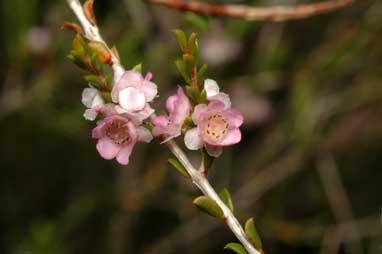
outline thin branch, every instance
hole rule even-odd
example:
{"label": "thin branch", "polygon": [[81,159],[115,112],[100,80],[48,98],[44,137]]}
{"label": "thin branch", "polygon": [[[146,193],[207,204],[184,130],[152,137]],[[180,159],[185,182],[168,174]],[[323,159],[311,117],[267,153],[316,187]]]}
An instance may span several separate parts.
{"label": "thin branch", "polygon": [[209,4],[196,1],[168,0],[146,0],[151,3],[165,6],[169,8],[178,9],[178,10],[192,12],[204,15],[221,16],[248,20],[269,21],[282,22],[280,21],[293,20],[307,18],[312,16],[330,12],[351,5],[355,0],[338,0],[324,1],[317,3],[297,5],[298,6],[280,6],[256,7],[245,5],[229,5]]}
{"label": "thin branch", "polygon": [[[248,252],[248,254],[262,254],[257,250],[256,250],[248,238],[241,225],[231,211],[220,198],[208,181],[203,172],[201,172],[193,166],[186,155],[176,143],[172,140],[165,143],[166,144],[175,157],[182,163],[191,177],[194,184],[199,188],[202,193],[217,203],[217,204],[223,212],[228,226],[234,234],[243,245]],[[112,67],[114,71],[114,75],[118,76],[125,71],[118,58],[114,53],[107,45],[103,39],[95,22],[90,22],[84,12],[83,7],[78,0],[66,0],[80,22],[85,33],[85,37],[91,41],[95,41],[103,43],[111,55],[112,57]]]}
{"label": "thin branch", "polygon": [[174,155],[183,165],[187,171],[190,175],[194,184],[200,189],[203,194],[211,199],[216,202],[223,212],[226,219],[226,223],[231,230],[237,238],[243,245],[249,254],[262,254],[257,250],[256,250],[252,244],[248,239],[242,227],[232,212],[225,204],[220,198],[213,188],[210,184],[204,173],[196,169],[190,162],[185,154],[177,144],[173,140],[169,140],[166,144]]}
{"label": "thin branch", "polygon": [[[317,162],[317,168],[319,175],[333,212],[338,224],[354,222],[355,218],[353,213],[351,204],[349,199],[339,171],[333,158],[326,156]],[[340,232],[341,237],[345,237],[349,234],[352,234],[354,237],[354,243],[350,246],[353,253],[359,254],[363,253],[362,246],[360,238],[360,234],[356,223],[352,223],[353,227],[349,227],[344,231]],[[323,248],[323,253],[329,253],[327,249]],[[338,237],[332,239],[342,240]]]}

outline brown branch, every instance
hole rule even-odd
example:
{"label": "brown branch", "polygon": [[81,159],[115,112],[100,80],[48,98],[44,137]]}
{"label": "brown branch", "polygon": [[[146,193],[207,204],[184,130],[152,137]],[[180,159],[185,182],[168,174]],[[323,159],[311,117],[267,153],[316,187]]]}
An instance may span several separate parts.
{"label": "brown branch", "polygon": [[317,3],[297,5],[292,7],[286,6],[255,7],[244,5],[229,5],[209,4],[196,1],[174,0],[146,0],[151,3],[165,6],[169,8],[177,9],[183,11],[187,11],[205,15],[221,16],[244,19],[247,20],[270,21],[274,21],[279,22],[289,20],[301,19],[333,11],[347,6],[353,3],[355,0],[338,0],[324,1]]}

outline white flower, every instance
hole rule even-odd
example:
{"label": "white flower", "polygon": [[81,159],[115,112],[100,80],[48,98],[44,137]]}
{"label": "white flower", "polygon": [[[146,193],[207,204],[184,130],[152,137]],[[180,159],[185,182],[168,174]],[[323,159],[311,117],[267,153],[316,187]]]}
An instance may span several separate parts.
{"label": "white flower", "polygon": [[89,109],[86,109],[84,115],[83,115],[85,119],[92,121],[96,118],[105,104],[103,99],[101,95],[97,89],[93,88],[85,88],[82,93],[82,103]]}

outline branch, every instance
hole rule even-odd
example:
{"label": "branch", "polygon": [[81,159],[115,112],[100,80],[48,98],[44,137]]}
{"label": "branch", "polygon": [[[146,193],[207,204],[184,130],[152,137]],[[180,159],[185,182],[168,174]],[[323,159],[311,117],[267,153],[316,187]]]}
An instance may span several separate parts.
{"label": "branch", "polygon": [[[109,48],[107,44],[103,39],[99,32],[99,29],[93,20],[92,23],[86,16],[84,12],[83,6],[81,4],[78,0],[67,0],[68,5],[69,5],[77,17],[84,31],[85,35],[86,38],[91,41],[103,43],[106,48],[110,54],[112,58],[111,67],[113,68],[114,74],[115,77],[119,77],[124,71],[124,69],[119,60],[118,56]],[[89,0],[85,2],[88,3]]]}
{"label": "branch", "polygon": [[247,20],[270,21],[281,22],[281,21],[301,19],[333,11],[347,6],[353,3],[355,0],[338,0],[324,1],[317,3],[297,5],[292,7],[286,6],[256,7],[245,5],[229,5],[209,4],[196,1],[168,0],[146,0],[151,3],[165,6],[169,8],[177,9],[183,11],[193,12],[199,14],[205,15],[220,16],[243,19]]}
{"label": "branch", "polygon": [[[241,225],[231,211],[220,198],[208,181],[203,172],[196,169],[191,163],[184,152],[180,148],[173,140],[169,140],[166,144],[175,157],[182,163],[191,177],[193,182],[201,191],[204,195],[215,201],[223,212],[226,219],[226,222],[229,227],[248,252],[248,254],[262,254],[257,250],[256,250],[248,238]],[[89,20],[85,14],[83,7],[78,0],[66,0],[80,22],[85,33],[85,37],[89,40],[103,43],[111,55],[112,57],[112,61],[111,65],[115,76],[119,75],[125,71],[118,58],[114,53],[107,45],[100,34],[97,26],[95,20]],[[87,4],[89,0],[84,4]]]}
{"label": "branch", "polygon": [[194,184],[200,189],[203,194],[211,199],[216,202],[223,212],[228,226],[238,239],[243,245],[249,254],[260,254],[262,253],[255,249],[253,245],[249,241],[242,227],[234,215],[231,211],[220,198],[213,188],[210,184],[204,173],[196,169],[190,162],[185,154],[177,144],[172,140],[171,140],[166,143],[170,150],[174,155],[184,166],[191,177]]}

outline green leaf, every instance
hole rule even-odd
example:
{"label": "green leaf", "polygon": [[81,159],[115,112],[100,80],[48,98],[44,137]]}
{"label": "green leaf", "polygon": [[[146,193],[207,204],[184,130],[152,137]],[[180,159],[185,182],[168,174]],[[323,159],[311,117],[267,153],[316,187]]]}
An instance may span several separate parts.
{"label": "green leaf", "polygon": [[186,178],[190,179],[191,177],[188,173],[184,166],[182,164],[178,159],[174,158],[170,158],[169,160],[168,158],[168,163],[173,166],[176,170]]}
{"label": "green leaf", "polygon": [[216,202],[209,198],[205,196],[201,196],[195,199],[194,198],[193,204],[194,204],[201,210],[205,212],[213,217],[224,219],[224,214],[220,207],[218,206]]}
{"label": "green leaf", "polygon": [[191,84],[191,79],[187,70],[186,67],[185,63],[181,60],[177,60],[175,63],[179,72],[182,76],[185,81],[189,84]]}
{"label": "green leaf", "polygon": [[71,53],[71,55],[70,53],[67,57],[72,61],[79,67],[83,69],[87,69],[87,67],[85,63],[83,62],[81,58],[80,58],[76,55]]}
{"label": "green leaf", "polygon": [[196,61],[195,57],[193,55],[189,54],[185,53],[187,54],[183,54],[183,61],[185,64],[187,72],[191,72],[195,67]]}
{"label": "green leaf", "polygon": [[207,169],[208,170],[211,166],[214,160],[214,157],[210,156],[204,148],[202,150],[202,158],[204,165],[205,169]]}
{"label": "green leaf", "polygon": [[197,63],[199,59],[199,46],[197,38],[197,34],[196,33],[192,33],[189,38],[187,48],[187,53],[188,53],[192,54],[195,58]]}
{"label": "green leaf", "polygon": [[196,14],[191,12],[188,12],[185,17],[185,19],[202,30],[205,31],[209,29],[209,21],[206,17],[199,15]]}
{"label": "green leaf", "polygon": [[197,103],[199,99],[200,95],[200,93],[198,89],[192,86],[186,86],[185,89],[186,87],[186,92],[188,96],[191,100],[193,103]]}
{"label": "green leaf", "polygon": [[99,77],[94,75],[87,75],[83,77],[85,78],[84,79],[88,82],[93,86],[98,89],[101,89],[103,85],[103,84]]}
{"label": "green leaf", "polygon": [[206,70],[207,72],[208,66],[205,64],[203,64],[199,69],[197,73],[198,80],[198,84],[203,84],[204,82],[204,77]]}
{"label": "green leaf", "polygon": [[184,31],[180,30],[181,29],[176,29],[174,32],[176,36],[181,49],[184,52],[186,50],[187,46],[187,39],[185,34]]}
{"label": "green leaf", "polygon": [[234,211],[233,202],[232,204],[231,196],[229,192],[225,187],[219,194],[219,196],[222,200],[232,212]]}
{"label": "green leaf", "polygon": [[233,242],[226,244],[224,248],[224,249],[228,249],[233,251],[234,252],[238,254],[247,254],[246,250],[245,249],[242,244],[237,243]]}
{"label": "green leaf", "polygon": [[249,218],[245,224],[245,231],[247,235],[250,240],[254,245],[257,249],[261,250],[262,248],[262,243],[259,235],[255,226],[255,224],[253,218]]}
{"label": "green leaf", "polygon": [[132,70],[142,73],[142,63],[138,64],[132,68]]}

